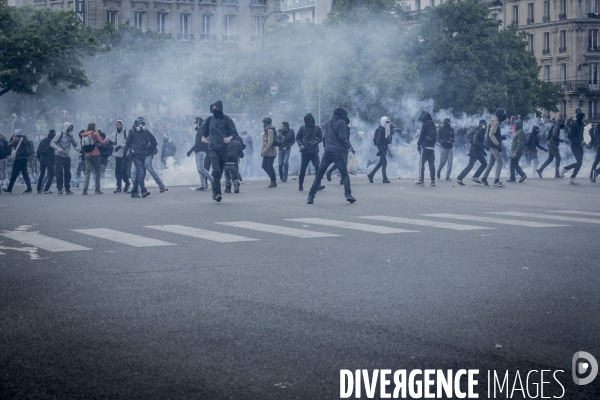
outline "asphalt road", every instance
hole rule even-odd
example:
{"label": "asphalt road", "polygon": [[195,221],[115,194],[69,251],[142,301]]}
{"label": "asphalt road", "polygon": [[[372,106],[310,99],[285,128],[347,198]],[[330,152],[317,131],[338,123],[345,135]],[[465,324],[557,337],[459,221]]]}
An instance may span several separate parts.
{"label": "asphalt road", "polygon": [[[600,399],[600,377],[588,386],[576,386],[571,379],[571,358],[576,351],[587,351],[600,359],[600,263],[598,259],[600,224],[600,185],[581,179],[582,186],[568,186],[567,180],[533,179],[501,189],[441,182],[435,187],[415,187],[410,179],[393,180],[391,184],[369,184],[365,176],[351,177],[356,204],[348,204],[336,179],[317,195],[315,205],[306,205],[307,191],[299,194],[295,180],[267,190],[267,181],[251,181],[241,186],[241,194],[226,194],[222,203],[216,204],[207,193],[179,186],[141,200],[114,194],[80,196],[36,195],[0,195],[0,254],[0,398],[125,399],[334,399],[340,397],[340,369],[480,369],[479,398],[487,398],[487,371],[564,370],[558,375],[567,399]],[[371,225],[364,231],[335,226],[339,221]],[[516,225],[477,220],[482,217],[542,224]],[[547,384],[545,396],[560,395],[560,386]],[[193,232],[205,238],[184,235],[181,226],[206,230]],[[65,251],[47,251],[58,238]],[[543,214],[539,216],[490,214],[500,212]],[[178,224],[170,231],[146,228]],[[488,229],[453,230],[467,225]],[[434,222],[394,221],[392,217]],[[422,214],[454,214],[454,218],[435,216]],[[125,232],[154,240],[123,236]],[[66,251],[74,245],[89,249]]]}

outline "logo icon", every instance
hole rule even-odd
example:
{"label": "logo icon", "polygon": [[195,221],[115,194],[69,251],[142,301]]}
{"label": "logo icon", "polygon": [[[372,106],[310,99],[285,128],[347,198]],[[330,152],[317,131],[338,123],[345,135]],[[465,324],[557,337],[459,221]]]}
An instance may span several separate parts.
{"label": "logo icon", "polygon": [[[572,375],[574,383],[578,385],[586,385],[592,382],[596,377],[598,373],[598,363],[596,359],[589,353],[584,351],[580,351],[575,353],[572,360]],[[579,378],[579,376],[584,375],[588,373],[589,370],[589,375],[584,378]]]}

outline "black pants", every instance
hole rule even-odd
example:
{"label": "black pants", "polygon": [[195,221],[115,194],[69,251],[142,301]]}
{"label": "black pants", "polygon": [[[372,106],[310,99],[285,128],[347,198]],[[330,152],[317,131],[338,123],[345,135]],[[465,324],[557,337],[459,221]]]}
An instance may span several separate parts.
{"label": "black pants", "polygon": [[[335,163],[331,166],[331,167],[327,172],[328,174],[332,174],[336,169],[338,169]],[[347,166],[348,160],[348,152],[346,151],[341,155],[343,156],[345,165]]]}
{"label": "black pants", "polygon": [[272,182],[276,182],[276,174],[273,165],[276,157],[274,156],[270,156],[268,157],[263,157],[262,165],[262,169],[266,172]]}
{"label": "black pants", "polygon": [[593,173],[593,172],[597,167],[600,162],[600,146],[598,146],[596,156],[592,166],[592,168],[590,172],[590,177],[592,177]]}
{"label": "black pants", "polygon": [[379,169],[380,167],[381,169],[384,182],[387,179],[386,169],[387,165],[387,151],[382,149],[379,150],[380,156],[379,161],[378,163],[369,175],[373,177]]}
{"label": "black pants", "polygon": [[223,174],[228,152],[228,150],[219,150],[221,151],[210,150],[209,153],[210,161],[212,168],[212,176],[214,180],[212,187],[213,194],[221,194],[221,179]]}
{"label": "black pants", "polygon": [[461,172],[457,178],[459,181],[465,178],[467,174],[471,171],[474,166],[475,162],[479,161],[480,165],[473,176],[475,178],[477,178],[483,173],[487,166],[487,162],[484,156],[478,157],[469,157],[469,162],[465,169]]}
{"label": "black pants", "polygon": [[544,170],[554,159],[556,159],[555,170],[555,177],[559,177],[559,169],[561,161],[561,158],[559,150],[557,146],[548,146],[549,155],[547,160],[543,163],[539,170],[540,172]]}
{"label": "black pants", "polygon": [[345,194],[346,196],[351,195],[350,179],[347,170],[345,158],[343,153],[336,153],[325,151],[321,160],[321,162],[316,174],[313,184],[308,195],[316,195],[317,190],[321,184],[321,181],[331,163],[340,171],[342,181],[344,184]]}
{"label": "black pants", "polygon": [[63,186],[63,181],[65,190],[70,191],[71,170],[71,161],[70,157],[66,157],[56,156],[55,159],[55,174],[57,181],[57,189],[62,192]]}
{"label": "black pants", "polygon": [[128,186],[130,185],[128,170],[128,165],[129,167],[131,161],[129,157],[115,157],[115,174],[117,185],[117,189],[121,189],[122,183],[125,182],[125,185]]}
{"label": "black pants", "polygon": [[510,171],[510,179],[515,181],[516,175],[517,172],[521,177],[525,176],[525,174],[521,167],[520,168],[519,161],[522,156],[522,152],[521,154],[517,154],[517,156],[513,158],[512,156],[510,159],[509,169]]}
{"label": "black pants", "polygon": [[422,181],[424,180],[424,172],[425,162],[428,162],[429,169],[430,173],[430,177],[431,181],[435,181],[435,150],[433,149],[421,148],[421,152],[419,168],[419,180]]}
{"label": "black pants", "polygon": [[530,167],[532,162],[534,163],[534,171],[538,168],[539,162],[537,154],[537,151],[533,152],[532,152],[525,154],[525,163],[520,167],[525,168],[526,168]]}
{"label": "black pants", "polygon": [[22,173],[24,181],[25,181],[28,191],[32,190],[31,184],[27,169],[27,158],[22,158],[20,157],[15,159],[13,165],[9,185],[7,189],[9,192],[13,190],[12,189],[17,178],[20,172]]}
{"label": "black pants", "polygon": [[310,162],[317,171],[319,168],[320,164],[318,155],[318,151],[315,152],[305,152],[301,153],[301,165],[299,175],[299,186],[302,188],[307,168]]}
{"label": "black pants", "polygon": [[47,169],[48,175],[46,184],[43,191],[48,191],[50,188],[54,178],[55,168],[55,162],[53,158],[40,158],[40,174],[38,180],[37,187],[37,191],[42,191],[42,185],[45,175]]}
{"label": "black pants", "polygon": [[239,184],[240,175],[239,174],[239,168],[238,164],[234,163],[235,164],[228,164],[226,163],[224,168],[225,182],[226,188],[231,188],[232,184],[236,184],[237,183]]}
{"label": "black pants", "polygon": [[584,150],[582,146],[577,144],[572,143],[571,146],[572,151],[574,156],[576,160],[576,162],[569,165],[565,167],[565,171],[567,171],[573,169],[573,172],[570,179],[574,179],[577,175],[582,165]]}

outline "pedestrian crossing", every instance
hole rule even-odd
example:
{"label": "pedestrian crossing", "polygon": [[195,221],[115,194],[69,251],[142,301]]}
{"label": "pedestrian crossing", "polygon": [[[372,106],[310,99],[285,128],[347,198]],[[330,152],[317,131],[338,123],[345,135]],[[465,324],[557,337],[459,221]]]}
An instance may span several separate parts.
{"label": "pedestrian crossing", "polygon": [[[168,246],[178,246],[176,239],[161,240],[146,236],[152,230],[219,243],[254,242],[262,239],[249,236],[244,236],[233,233],[222,232],[219,227],[263,234],[285,236],[301,239],[330,238],[334,240],[348,230],[377,234],[419,233],[422,231],[389,225],[404,225],[408,227],[422,227],[426,230],[452,230],[462,232],[498,229],[498,225],[507,225],[530,228],[547,228],[568,227],[569,225],[555,223],[554,221],[589,224],[600,224],[600,218],[591,218],[596,214],[585,211],[568,210],[566,211],[549,211],[544,213],[504,212],[484,212],[495,216],[442,213],[430,214],[420,214],[423,218],[413,218],[381,215],[361,216],[344,219],[312,218],[298,218],[284,219],[282,224],[269,224],[250,221],[238,221],[216,222],[210,225],[215,230],[175,224],[144,226],[136,234],[108,228],[83,228],[70,230],[78,234],[88,236],[126,246],[137,248]],[[54,253],[89,250],[92,248],[29,230],[34,227],[20,228],[13,231],[2,231],[1,237]],[[372,224],[357,222],[350,219],[357,219],[374,222]],[[290,223],[302,224],[302,228],[289,226]],[[533,221],[527,219],[545,219],[552,222]],[[375,222],[387,223],[387,225],[375,224]],[[98,242],[88,242],[100,246]],[[445,220],[456,220],[451,222]]]}
{"label": "pedestrian crossing", "polygon": [[600,212],[581,211],[573,210],[558,210],[554,211],[548,211],[546,212],[555,213],[560,213],[571,214],[580,215],[593,216],[600,217]]}

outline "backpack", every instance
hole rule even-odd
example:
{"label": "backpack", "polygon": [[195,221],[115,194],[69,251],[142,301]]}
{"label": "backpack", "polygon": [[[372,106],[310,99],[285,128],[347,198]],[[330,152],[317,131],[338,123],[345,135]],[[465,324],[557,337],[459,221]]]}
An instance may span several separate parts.
{"label": "backpack", "polygon": [[90,153],[91,152],[95,149],[96,145],[93,139],[92,134],[89,134],[89,135],[82,137],[81,142],[82,146],[82,150],[86,153]]}
{"label": "backpack", "polygon": [[467,139],[469,143],[474,144],[475,142],[476,133],[478,128],[470,128],[470,129],[467,134]]}
{"label": "backpack", "polygon": [[373,142],[376,147],[377,145],[377,138],[378,134],[377,136],[378,129],[376,129],[373,136]]}
{"label": "backpack", "polygon": [[272,126],[271,126],[267,129],[272,129],[274,133],[273,147],[281,147],[284,141],[283,135],[280,134],[279,131]]}
{"label": "backpack", "polygon": [[8,157],[10,154],[10,150],[8,149],[7,142],[3,141],[5,140],[0,140],[0,159],[2,159]]}

